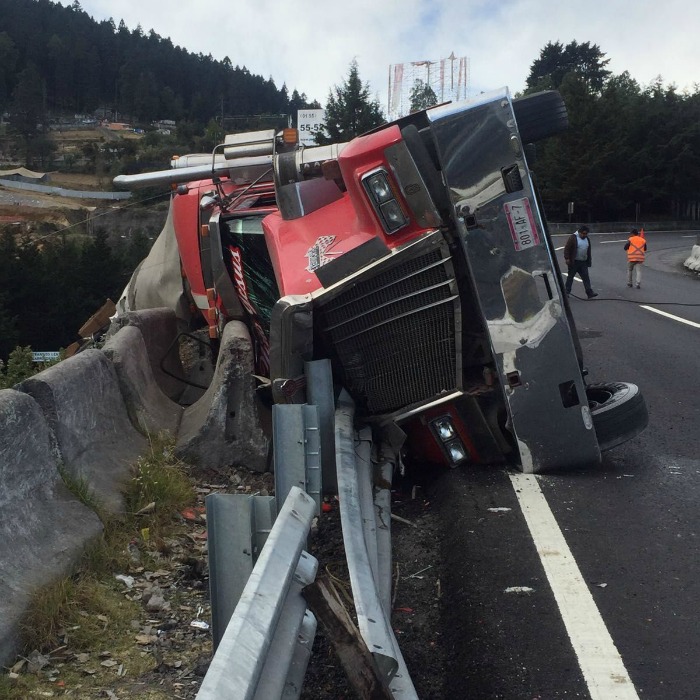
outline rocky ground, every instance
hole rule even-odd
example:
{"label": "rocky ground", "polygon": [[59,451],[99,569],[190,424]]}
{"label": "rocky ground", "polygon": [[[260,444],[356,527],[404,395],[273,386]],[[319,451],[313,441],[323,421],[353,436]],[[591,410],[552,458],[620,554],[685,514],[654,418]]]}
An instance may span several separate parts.
{"label": "rocky ground", "polygon": [[[254,493],[273,493],[273,475],[236,470],[226,479],[204,479],[197,485],[198,503],[180,514],[173,534],[157,545],[160,555],[153,566],[152,548],[146,566],[138,543],[130,544],[131,564],[124,572],[116,572],[112,587],[123,598],[125,630],[117,635],[111,613],[98,617],[105,628],[104,643],[88,651],[72,647],[73,630],[62,630],[58,647],[48,652],[35,651],[9,668],[9,677],[26,689],[24,695],[6,694],[10,698],[68,697],[85,699],[104,698],[194,699],[212,658],[204,499],[211,492]],[[408,486],[393,492],[393,557],[394,565],[393,626],[420,699],[440,698],[446,660],[445,644],[440,632],[441,597],[438,524],[430,502],[421,488]],[[349,700],[355,696],[323,630],[319,627],[302,695],[303,700]],[[319,571],[331,576],[344,594],[347,608],[351,610],[351,594],[345,561],[337,502],[330,500],[331,511],[323,513],[310,538],[310,550],[319,560]]]}
{"label": "rocky ground", "polygon": [[74,628],[59,630],[59,645],[52,650],[34,651],[25,657],[20,657],[7,671],[6,683],[0,684],[0,697],[23,698],[58,697],[87,698],[147,698],[154,700],[194,698],[208,667],[212,652],[207,567],[207,541],[204,499],[211,492],[265,493],[272,483],[272,474],[251,474],[244,470],[236,470],[225,480],[202,480],[197,487],[197,503],[181,512],[170,533],[160,541],[148,543],[147,538],[129,543],[130,565],[122,571],[114,572],[114,580],[103,585],[123,598],[123,606],[113,606],[103,615],[85,612],[86,624],[102,623],[105,635],[99,646],[86,652],[83,645],[74,645],[73,640],[79,632]]}

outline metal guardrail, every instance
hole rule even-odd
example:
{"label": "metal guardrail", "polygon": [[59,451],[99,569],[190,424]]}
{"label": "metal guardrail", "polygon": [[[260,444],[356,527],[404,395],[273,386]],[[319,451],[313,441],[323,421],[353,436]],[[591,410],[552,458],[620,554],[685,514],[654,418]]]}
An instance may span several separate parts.
{"label": "metal guardrail", "polygon": [[120,200],[132,198],[131,192],[124,192],[84,191],[72,190],[57,186],[40,185],[19,181],[4,179],[0,179],[0,185],[8,188],[56,195],[70,198],[91,199]]}
{"label": "metal guardrail", "polygon": [[[299,698],[317,624],[302,595],[302,588],[315,580],[318,562],[303,549],[313,517],[319,513],[322,487],[322,460],[323,428],[329,429],[328,408],[304,404],[274,405],[273,433],[276,497],[215,494],[207,498],[213,633],[216,653],[196,700],[288,700]],[[354,401],[343,391],[329,423],[334,425],[335,462],[343,538],[360,633],[394,699],[417,700],[417,695],[391,626],[391,599],[392,577],[390,487],[394,464],[375,457],[370,427],[354,431]],[[279,514],[274,521],[275,499]]]}
{"label": "metal guardrail", "polygon": [[280,508],[292,486],[298,486],[311,496],[316,504],[316,514],[320,514],[322,485],[320,433],[317,406],[305,404],[281,404],[272,406],[273,431],[275,490],[278,508]]}
{"label": "metal guardrail", "polygon": [[197,696],[197,700],[271,700],[275,698],[298,698],[315,634],[316,622],[301,594],[302,588],[314,581],[318,564],[316,559],[303,550],[316,509],[315,501],[299,488],[292,486],[256,563],[225,631]]}
{"label": "metal guardrail", "polygon": [[696,220],[645,221],[615,221],[611,222],[581,221],[574,218],[571,222],[558,222],[548,221],[548,227],[551,235],[571,234],[579,224],[587,224],[593,233],[627,233],[634,228],[638,229],[644,229],[647,233],[657,231],[697,231],[700,227],[700,223]]}
{"label": "metal guardrail", "polygon": [[379,513],[380,532],[384,533],[389,528],[390,516],[384,509],[385,495],[379,499],[381,511],[377,508],[373,493],[370,453],[371,445],[371,433],[360,431],[358,446],[354,426],[354,404],[347,393],[342,392],[338,400],[335,417],[335,430],[339,497],[343,537],[351,583],[360,632],[395,698],[418,699],[391,626],[390,617],[391,607],[390,603],[391,577],[391,550],[387,552],[385,536],[381,537],[382,547],[378,548],[377,525]]}

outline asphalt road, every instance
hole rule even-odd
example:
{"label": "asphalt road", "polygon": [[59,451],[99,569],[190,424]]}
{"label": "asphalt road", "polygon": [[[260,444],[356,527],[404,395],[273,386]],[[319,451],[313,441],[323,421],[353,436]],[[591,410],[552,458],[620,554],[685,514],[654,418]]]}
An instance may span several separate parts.
{"label": "asphalt road", "polygon": [[[494,468],[455,470],[439,483],[435,496],[446,534],[443,545],[449,641],[455,659],[445,697],[478,699],[591,698],[595,700],[695,700],[700,697],[700,555],[700,277],[684,270],[682,263],[695,241],[695,233],[648,233],[649,252],[640,290],[626,288],[625,234],[593,235],[592,284],[600,297],[588,301],[578,280],[571,303],[591,381],[629,380],[641,386],[649,411],[649,426],[640,436],[604,454],[603,463],[580,471],[526,478]],[[562,249],[565,237],[555,237],[555,246]]]}

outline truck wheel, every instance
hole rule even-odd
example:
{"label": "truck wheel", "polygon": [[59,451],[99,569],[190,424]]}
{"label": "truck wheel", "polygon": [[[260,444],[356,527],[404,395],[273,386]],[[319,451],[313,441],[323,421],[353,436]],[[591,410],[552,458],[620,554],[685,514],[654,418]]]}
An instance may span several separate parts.
{"label": "truck wheel", "polygon": [[565,105],[559,91],[543,91],[519,98],[513,99],[513,107],[521,139],[524,144],[535,142],[563,132],[568,128],[568,117]]}
{"label": "truck wheel", "polygon": [[606,451],[634,437],[644,429],[648,422],[648,415],[644,398],[639,389],[636,385],[624,382],[594,384],[587,386],[586,392],[598,441],[601,451]]}

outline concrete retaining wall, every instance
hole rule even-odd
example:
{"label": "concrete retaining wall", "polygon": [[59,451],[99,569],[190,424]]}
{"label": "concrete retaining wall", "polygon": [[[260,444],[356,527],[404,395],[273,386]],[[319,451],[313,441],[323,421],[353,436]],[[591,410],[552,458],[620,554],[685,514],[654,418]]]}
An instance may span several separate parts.
{"label": "concrete retaining wall", "polygon": [[183,377],[183,369],[175,339],[178,333],[178,320],[174,310],[164,307],[125,312],[114,318],[108,336],[112,336],[122,328],[128,326],[136,326],[142,334],[153,376],[159,387],[170,399],[177,401],[187,385],[175,377]]}
{"label": "concrete retaining wall", "polygon": [[145,342],[140,328],[135,326],[126,326],[108,340],[103,349],[104,354],[113,364],[117,375],[122,396],[132,424],[144,434],[155,433],[165,430],[176,436],[184,409],[168,397],[159,386],[154,377]]}
{"label": "concrete retaining wall", "polygon": [[[100,519],[66,489],[58,468],[73,479],[83,480],[107,510],[118,514],[123,508],[122,490],[130,476],[131,467],[149,447],[142,431],[155,432],[166,430],[178,435],[178,452],[190,462],[220,471],[231,465],[242,465],[261,472],[267,468],[268,439],[261,428],[254,383],[252,345],[245,325],[231,322],[224,331],[219,358],[211,385],[199,401],[185,409],[168,397],[161,383],[164,375],[158,364],[177,335],[174,313],[161,309],[129,313],[124,325],[111,336],[103,350],[88,349],[0,393],[0,664],[9,664],[19,644],[18,627],[34,590],[71,571],[86,544],[102,530]],[[175,350],[174,369],[178,371],[179,355]]]}
{"label": "concrete retaining wall", "polygon": [[64,469],[74,478],[84,480],[108,511],[116,513],[123,509],[121,491],[130,474],[130,467],[147,446],[147,441],[131,424],[121,394],[115,368],[100,350],[86,350],[20,383],[16,388],[32,396],[40,406],[55,437]]}

